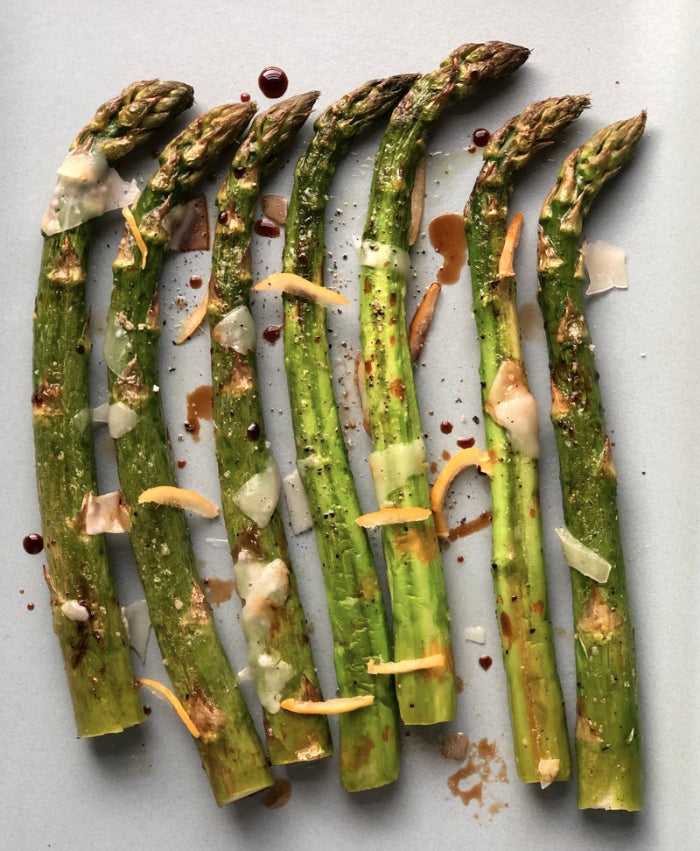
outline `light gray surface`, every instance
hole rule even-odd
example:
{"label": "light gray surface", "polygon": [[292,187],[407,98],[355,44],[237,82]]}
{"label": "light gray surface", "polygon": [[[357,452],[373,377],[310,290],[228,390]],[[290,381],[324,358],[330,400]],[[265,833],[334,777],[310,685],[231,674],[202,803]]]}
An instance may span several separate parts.
{"label": "light gray surface", "polygon": [[[129,847],[286,848],[376,848],[399,842],[403,848],[531,848],[560,845],[578,848],[687,848],[698,834],[697,621],[693,599],[698,563],[697,415],[698,321],[696,266],[698,159],[691,133],[698,124],[695,44],[699,14],[691,1],[666,4],[589,2],[460,4],[379,2],[160,3],[6,2],[0,44],[0,84],[4,157],[0,171],[5,309],[2,390],[11,414],[0,449],[4,482],[0,520],[5,557],[0,579],[3,682],[2,848],[117,849]],[[286,68],[292,93],[320,87],[322,107],[369,77],[432,68],[459,42],[504,39],[534,48],[528,64],[489,100],[458,108],[445,117],[431,144],[425,223],[438,213],[461,210],[479,166],[479,157],[464,151],[475,127],[495,128],[531,101],[555,94],[589,92],[594,106],[519,183],[511,209],[522,209],[527,219],[517,262],[520,301],[535,301],[534,246],[537,212],[564,155],[601,126],[648,108],[648,128],[634,161],[597,200],[585,232],[627,249],[631,289],[602,296],[589,311],[619,477],[621,515],[637,631],[646,769],[646,808],[641,815],[576,812],[574,783],[541,791],[519,785],[513,767],[489,571],[489,533],[484,531],[452,546],[444,557],[453,615],[457,672],[465,683],[455,723],[405,737],[403,776],[392,788],[351,797],[339,790],[336,760],[275,772],[292,780],[292,799],[271,812],[254,798],[217,811],[189,736],[165,704],[148,697],[154,711],[144,727],[104,741],[77,741],[41,571],[42,558],[25,555],[21,537],[39,528],[33,472],[30,408],[31,316],[41,245],[39,222],[67,145],[97,105],[134,79],[158,76],[194,84],[199,110],[257,91],[257,72],[270,63]],[[479,412],[476,344],[466,276],[445,291],[417,381],[431,460],[456,449],[456,436],[483,436],[471,418]],[[568,578],[552,529],[561,519],[554,441],[547,419],[548,387],[544,341],[528,341],[525,350],[542,426],[542,497],[557,649],[571,719],[574,684]],[[329,203],[329,284],[356,296],[354,239],[360,235],[378,132],[363,138],[338,174]],[[168,339],[178,313],[172,306],[176,295],[195,296],[186,286],[189,274],[209,275],[206,255],[170,258],[162,278],[168,326],[163,345],[163,387],[173,434],[181,434],[186,393],[209,380],[205,333],[175,352]],[[494,742],[506,761],[510,783],[487,785],[483,807],[466,806],[448,790],[448,777],[461,767],[440,756],[442,738],[456,730]],[[293,542],[325,693],[334,691],[327,621],[311,534]],[[261,346],[267,423],[283,473],[291,470],[292,447],[279,344]],[[98,229],[91,294],[96,339],[102,324],[119,224],[113,217]],[[176,457],[188,459],[181,483],[216,493],[210,426],[205,424],[201,443],[175,442]],[[226,550],[213,548],[204,538],[224,536],[220,526],[192,523],[205,575],[228,577],[232,573]],[[477,514],[488,502],[484,483],[466,475],[454,492],[451,521]],[[352,310],[331,317],[339,377],[359,345]],[[411,302],[433,279],[440,261],[424,237],[416,251]],[[140,597],[128,546],[114,543],[124,604]],[[236,667],[244,665],[233,602],[216,610]],[[282,241],[255,241],[257,274],[278,269]],[[368,444],[360,430],[348,431],[364,501],[372,507],[363,466]],[[310,136],[308,126],[269,189],[289,192],[292,162]],[[279,304],[271,296],[255,302],[260,328],[279,319]],[[153,639],[145,668],[135,661],[137,674],[164,677]],[[104,490],[115,483],[108,444],[99,436]],[[486,626],[485,649],[464,641],[466,625]],[[143,178],[154,164],[146,155],[122,171]],[[495,658],[486,674],[476,662],[483,651]],[[456,425],[451,436],[442,435],[437,425],[446,417]]]}

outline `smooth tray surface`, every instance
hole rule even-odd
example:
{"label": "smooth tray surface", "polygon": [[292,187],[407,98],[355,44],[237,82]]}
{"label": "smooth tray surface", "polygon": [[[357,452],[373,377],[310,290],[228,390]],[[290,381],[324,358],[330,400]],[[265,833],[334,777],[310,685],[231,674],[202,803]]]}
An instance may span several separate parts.
{"label": "smooth tray surface", "polygon": [[[221,3],[46,3],[10,0],[3,7],[0,68],[4,160],[0,174],[5,310],[2,387],[11,417],[0,449],[4,474],[0,525],[5,557],[1,575],[4,765],[0,780],[4,848],[117,849],[129,847],[286,848],[377,848],[400,842],[402,848],[684,848],[698,835],[697,622],[693,597],[698,565],[697,376],[699,358],[696,254],[698,162],[692,131],[698,124],[695,45],[699,12],[691,2],[623,4],[591,2],[463,4],[378,2]],[[603,125],[648,109],[648,128],[633,161],[597,199],[585,230],[589,240],[602,239],[626,249],[631,286],[591,302],[589,316],[619,478],[621,517],[637,635],[646,776],[645,810],[637,815],[577,812],[574,782],[540,790],[519,784],[513,762],[489,566],[489,530],[456,541],[444,554],[458,675],[464,683],[453,724],[404,731],[402,778],[389,789],[351,796],[339,788],[337,759],[274,771],[290,783],[291,799],[271,810],[260,795],[217,810],[192,741],[166,704],[148,695],[153,714],[142,728],[100,741],[77,741],[39,557],[23,552],[22,537],[39,529],[31,430],[31,315],[41,250],[40,219],[69,143],[98,105],[136,78],[181,78],[195,87],[197,112],[249,92],[263,108],[270,104],[257,89],[258,72],[272,63],[286,69],[290,94],[321,88],[320,108],[367,79],[398,72],[431,70],[459,43],[497,38],[533,48],[528,63],[504,85],[445,114],[430,143],[424,227],[438,213],[461,211],[480,166],[480,154],[468,151],[475,128],[495,129],[533,100],[560,94],[590,93],[593,105],[518,181],[511,209],[525,212],[525,227],[517,259],[519,299],[525,310],[525,353],[542,430],[541,493],[556,644],[569,718],[574,716],[573,636],[568,575],[553,528],[562,522],[557,462],[548,411],[546,351],[536,304],[535,243],[538,211],[564,156]],[[473,436],[482,445],[476,335],[466,268],[458,285],[445,288],[416,380],[430,461],[457,450],[456,438]],[[199,295],[188,287],[189,275],[209,276],[209,256],[201,253],[169,257],[161,279],[165,326],[162,344],[162,390],[183,486],[217,494],[211,424],[204,422],[198,444],[184,430],[187,393],[208,382],[208,336],[203,330],[180,350],[171,346],[173,327]],[[327,282],[356,302],[358,261],[354,246],[362,231],[374,156],[381,134],[379,127],[356,144],[332,184],[327,216]],[[364,505],[374,507],[364,460],[369,449],[350,372],[360,343],[355,308],[329,315],[339,391],[347,391],[346,434]],[[324,692],[335,691],[329,628],[313,534],[291,540]],[[267,429],[283,474],[291,471],[294,457],[280,344],[260,342],[259,350]],[[95,404],[105,400],[100,340],[121,221],[114,214],[97,227],[89,298],[93,307]],[[233,574],[221,524],[199,520],[191,524],[203,576],[230,579]],[[443,740],[456,731],[489,743],[493,756],[475,775],[440,753]],[[449,512],[452,524],[489,506],[486,481],[467,474],[452,491]],[[414,250],[409,309],[434,278],[440,263],[424,232]],[[235,600],[214,607],[234,668],[245,665]],[[127,541],[111,541],[124,605],[142,596]],[[289,195],[294,162],[312,133],[309,122],[264,189]],[[283,241],[256,238],[253,248],[257,276],[279,269]],[[254,301],[259,330],[281,320],[280,300],[269,295]],[[116,485],[109,440],[97,433],[103,491]],[[152,637],[145,665],[134,657],[137,675],[166,678]],[[143,180],[155,165],[149,151],[126,162],[121,174]],[[465,641],[465,628],[477,624],[487,629],[484,647]],[[226,169],[223,162],[206,189],[211,198]],[[477,662],[483,654],[495,660],[487,672]],[[441,433],[443,419],[454,424],[452,434]],[[243,686],[256,719],[254,693]]]}

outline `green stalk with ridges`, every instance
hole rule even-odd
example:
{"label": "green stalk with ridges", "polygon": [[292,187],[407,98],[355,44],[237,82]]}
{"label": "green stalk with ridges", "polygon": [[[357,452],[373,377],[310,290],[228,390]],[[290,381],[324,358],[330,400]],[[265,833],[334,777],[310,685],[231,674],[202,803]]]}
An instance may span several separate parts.
{"label": "green stalk with ridges", "polygon": [[[33,380],[35,391],[32,397],[37,481],[54,627],[61,646],[79,737],[116,732],[145,720],[136,689],[127,636],[108,559],[103,535],[87,535],[79,517],[87,493],[97,494],[97,479],[90,415],[89,372],[90,343],[86,297],[88,259],[93,223],[88,221],[71,229],[45,237],[34,319]],[[110,165],[150,139],[154,131],[191,106],[194,91],[183,83],[152,80],[133,83],[117,96],[100,107],[92,120],[78,135],[70,147],[85,149],[100,147]],[[74,620],[63,614],[62,605],[74,600],[90,614],[87,620]]]}
{"label": "green stalk with ridges", "polygon": [[541,760],[558,760],[558,769],[550,762],[544,774],[557,780],[570,779],[571,763],[563,697],[557,671],[551,623],[549,619],[536,456],[514,445],[507,430],[492,417],[488,399],[499,370],[514,367],[522,395],[529,395],[518,322],[515,277],[498,269],[506,240],[508,205],[515,175],[543,148],[551,144],[559,133],[589,105],[588,97],[563,97],[534,103],[495,133],[483,153],[484,163],[465,209],[465,226],[468,242],[474,309],[480,347],[480,373],[487,447],[496,458],[491,479],[493,556],[492,568],[504,664],[506,670],[516,766],[522,782],[544,782]]}
{"label": "green stalk with ridges", "polygon": [[[361,328],[366,395],[374,453],[399,445],[422,445],[422,433],[407,339],[405,304],[411,198],[417,165],[425,154],[430,131],[446,107],[509,75],[529,57],[528,49],[498,42],[464,45],[448,56],[437,70],[418,79],[394,111],[376,159],[368,215],[362,243],[363,264],[360,281]],[[456,691],[446,588],[433,516],[424,521],[383,527],[382,538],[392,601],[395,660],[409,660],[443,653],[446,663],[440,668],[407,672],[396,677],[401,717],[407,724],[429,724],[450,720],[456,712]],[[430,508],[429,482],[422,465],[407,466],[404,476],[391,483],[374,479],[379,505]]]}
{"label": "green stalk with ridges", "polygon": [[221,805],[271,785],[272,780],[262,746],[215,629],[211,609],[200,583],[184,513],[178,507],[138,502],[140,493],[151,487],[177,484],[158,388],[157,354],[160,329],[158,286],[167,234],[162,220],[228,145],[240,135],[255,111],[255,104],[237,104],[216,108],[198,118],[162,150],[159,167],[149,180],[131,212],[148,251],[144,257],[130,229],[126,229],[113,269],[114,283],[108,319],[105,348],[111,403],[121,402],[137,415],[134,426],[115,441],[120,484],[131,513],[130,535],[153,627],[174,691],[200,734],[196,741],[217,802]]}
{"label": "green stalk with ridges", "polygon": [[[392,783],[399,775],[398,715],[392,678],[367,674],[367,661],[391,659],[391,645],[384,604],[366,532],[354,524],[361,511],[349,463],[334,395],[324,307],[310,301],[284,296],[284,337],[285,357],[298,464],[314,523],[334,639],[334,662],[340,697],[373,694],[374,705],[338,716],[341,785],[348,791],[358,791]],[[283,269],[323,285],[325,256],[324,217],[331,178],[354,137],[391,109],[416,77],[407,75],[369,82],[329,106],[315,123],[315,136],[296,166],[294,187],[287,216]]]}
{"label": "green stalk with ridges", "polygon": [[256,116],[247,135],[235,155],[228,175],[217,194],[218,219],[215,232],[208,315],[211,332],[211,360],[214,409],[213,416],[223,513],[234,562],[242,554],[253,559],[258,581],[262,581],[277,560],[285,565],[281,589],[275,585],[272,600],[261,599],[254,583],[246,587],[244,574],[237,576],[236,587],[244,603],[241,619],[248,649],[248,658],[263,709],[268,753],[273,765],[313,760],[333,754],[327,718],[280,711],[280,701],[289,697],[304,700],[318,698],[320,691],[303,611],[289,557],[281,514],[277,507],[265,526],[260,526],[237,506],[236,494],[252,477],[262,473],[270,463],[274,463],[266,437],[257,376],[254,344],[218,339],[217,326],[226,316],[237,316],[251,337],[255,329],[249,312],[252,277],[250,247],[255,210],[261,182],[284,148],[306,120],[320,92],[311,92],[288,99]]}
{"label": "green stalk with ridges", "polygon": [[552,399],[551,416],[558,447],[565,522],[569,533],[612,565],[608,581],[601,584],[571,569],[574,621],[577,694],[576,746],[579,808],[638,810],[642,807],[642,779],[634,633],[624,565],[617,502],[617,478],[607,433],[591,338],[585,316],[583,291],[585,283],[580,244],[583,221],[601,187],[628,162],[645,127],[645,112],[636,117],[605,127],[567,158],[541,212],[538,252],[539,294],[549,349]]}

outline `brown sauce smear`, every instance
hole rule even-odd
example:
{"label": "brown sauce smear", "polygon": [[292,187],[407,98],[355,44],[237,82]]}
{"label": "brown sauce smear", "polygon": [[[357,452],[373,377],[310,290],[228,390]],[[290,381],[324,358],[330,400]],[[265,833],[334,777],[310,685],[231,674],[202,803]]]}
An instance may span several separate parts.
{"label": "brown sauce smear", "polygon": [[492,521],[492,514],[490,510],[486,510],[473,520],[467,521],[454,528],[449,530],[449,541],[453,542],[459,538],[465,537],[489,526]]}
{"label": "brown sauce smear", "polygon": [[443,256],[443,264],[437,274],[437,281],[441,284],[454,284],[459,280],[461,271],[466,261],[467,245],[463,218],[460,214],[448,213],[437,217],[430,222],[429,229],[429,236],[431,244],[435,251]]}
{"label": "brown sauce smear", "polygon": [[[466,758],[466,763],[448,778],[448,787],[453,796],[461,799],[465,806],[469,806],[472,802],[476,802],[477,810],[485,810],[487,815],[492,816],[509,805],[492,794],[490,787],[496,783],[508,783],[506,764],[495,743],[483,738],[476,742],[471,742],[467,739],[463,758]],[[474,816],[477,820],[480,816],[478,811]],[[464,734],[454,734],[459,737]],[[458,747],[462,747],[461,740]]]}
{"label": "brown sauce smear", "polygon": [[533,302],[524,302],[518,309],[518,317],[522,338],[527,341],[537,340],[544,338],[544,329],[542,317],[538,306]]}
{"label": "brown sauce smear", "polygon": [[234,580],[228,580],[216,578],[210,578],[203,581],[206,588],[210,602],[216,605],[226,602],[231,599],[234,588]]}
{"label": "brown sauce smear", "polygon": [[187,395],[187,417],[185,425],[186,431],[192,435],[193,439],[198,443],[200,439],[199,434],[200,430],[201,420],[206,420],[211,421],[213,417],[213,398],[211,385],[201,385]]}
{"label": "brown sauce smear", "polygon": [[446,759],[454,760],[460,762],[466,758],[469,747],[469,738],[463,733],[459,732],[450,735],[445,739],[440,749],[442,756]]}
{"label": "brown sauce smear", "polygon": [[290,781],[284,778],[275,778],[273,785],[264,794],[261,800],[262,804],[269,809],[275,809],[280,808],[287,804],[291,798],[292,793],[292,789]]}

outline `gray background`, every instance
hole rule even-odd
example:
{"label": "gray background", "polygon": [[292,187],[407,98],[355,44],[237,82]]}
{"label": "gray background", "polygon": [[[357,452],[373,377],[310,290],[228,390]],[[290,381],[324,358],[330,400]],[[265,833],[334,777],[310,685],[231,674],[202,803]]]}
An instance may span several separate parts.
{"label": "gray background", "polygon": [[[698,830],[697,621],[693,596],[698,563],[697,400],[697,153],[696,6],[690,2],[533,2],[479,4],[394,2],[136,3],[5,1],[0,39],[0,93],[3,151],[0,179],[6,331],[2,336],[2,393],[9,411],[0,452],[5,484],[1,498],[0,643],[4,679],[0,846],[15,849],[119,849],[128,847],[374,848],[400,842],[403,848],[691,847]],[[454,544],[445,554],[457,669],[465,684],[455,723],[405,736],[403,776],[392,788],[350,797],[339,788],[336,761],[275,771],[292,782],[291,802],[272,812],[257,797],[217,810],[188,734],[165,704],[148,695],[153,714],[143,727],[103,741],[77,741],[38,557],[24,554],[21,538],[38,527],[31,438],[31,314],[41,249],[39,223],[68,143],[98,105],[134,79],[160,76],[194,84],[198,111],[257,90],[257,75],[265,65],[280,64],[290,76],[289,94],[319,87],[321,107],[371,76],[432,68],[459,43],[493,38],[524,44],[534,49],[527,66],[489,98],[459,107],[444,118],[430,146],[425,224],[439,212],[460,212],[479,167],[479,157],[466,151],[474,128],[494,129],[532,100],[556,94],[589,92],[594,106],[520,181],[511,206],[527,216],[517,264],[520,302],[535,301],[535,240],[537,212],[565,154],[603,125],[648,108],[648,128],[634,161],[599,198],[585,229],[589,239],[603,239],[627,250],[631,289],[602,296],[590,305],[590,318],[620,481],[620,507],[637,632],[646,764],[646,809],[639,815],[576,812],[573,783],[541,791],[518,784],[513,764],[489,573],[488,530]],[[445,289],[417,381],[431,461],[463,435],[484,439],[471,417],[480,414],[475,336],[466,272],[457,286]],[[572,631],[567,573],[552,529],[562,520],[554,444],[547,418],[548,385],[544,344],[535,321],[526,355],[542,427],[542,499],[557,649],[570,719],[573,715]],[[163,392],[173,435],[182,434],[186,393],[208,380],[207,341],[203,332],[178,352],[170,344],[178,294],[193,302],[189,274],[208,275],[208,256],[170,257],[164,272]],[[329,202],[328,281],[355,300],[357,260],[352,247],[361,230],[378,131],[363,138],[338,173]],[[448,790],[447,779],[461,766],[440,756],[441,740],[455,731],[494,742],[506,761],[510,783],[486,786],[483,808],[465,805]],[[312,534],[292,542],[324,691],[334,692],[328,627]],[[283,473],[291,471],[293,457],[280,345],[260,346],[268,430]],[[99,340],[120,224],[114,215],[100,224],[91,266],[96,404],[104,399]],[[359,341],[353,309],[329,315],[340,390],[348,390],[348,422],[357,420],[356,394],[347,376]],[[187,460],[181,484],[217,494],[210,424],[204,424],[202,442],[175,441],[175,457]],[[195,520],[192,526],[204,576],[231,577],[229,554],[206,539],[223,537],[222,526]],[[474,516],[488,504],[485,482],[466,474],[451,493],[450,519]],[[440,261],[423,235],[415,253],[410,306],[434,277]],[[141,597],[127,542],[113,541],[123,603]],[[215,609],[236,668],[244,660],[233,601]],[[370,508],[364,433],[348,427],[362,500]],[[282,240],[255,240],[256,274],[279,269]],[[288,194],[293,161],[311,134],[308,125],[267,189]],[[280,319],[279,302],[270,296],[254,304],[260,328]],[[103,490],[115,484],[109,442],[98,432]],[[148,152],[124,165],[122,175],[143,180],[154,166]],[[153,639],[145,666],[135,659],[137,675],[164,677]],[[464,641],[464,629],[477,624],[487,627],[485,649]],[[482,652],[495,657],[488,673],[477,665]],[[440,434],[441,419],[455,423],[453,435]]]}

